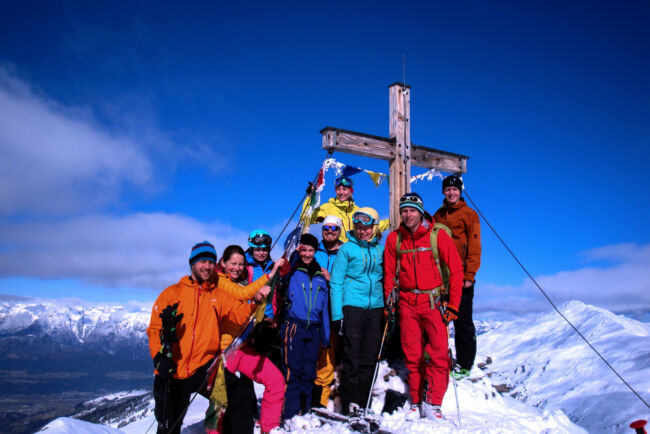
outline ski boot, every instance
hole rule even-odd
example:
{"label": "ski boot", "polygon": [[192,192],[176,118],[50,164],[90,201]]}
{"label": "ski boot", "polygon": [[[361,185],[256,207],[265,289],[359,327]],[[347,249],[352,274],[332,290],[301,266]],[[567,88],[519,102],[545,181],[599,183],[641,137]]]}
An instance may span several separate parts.
{"label": "ski boot", "polygon": [[459,366],[455,366],[451,374],[456,381],[461,380],[470,376],[470,370],[461,368]]}
{"label": "ski boot", "polygon": [[421,406],[421,417],[431,420],[439,420],[443,417],[440,405],[433,405],[426,402],[423,402]]}

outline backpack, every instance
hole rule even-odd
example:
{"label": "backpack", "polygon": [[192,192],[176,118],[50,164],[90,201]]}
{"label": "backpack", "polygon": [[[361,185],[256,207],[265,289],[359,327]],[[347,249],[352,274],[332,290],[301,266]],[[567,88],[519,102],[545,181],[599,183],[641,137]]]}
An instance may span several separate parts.
{"label": "backpack", "polygon": [[422,248],[403,250],[400,249],[401,243],[401,232],[397,231],[396,250],[396,262],[395,285],[399,288],[399,279],[398,279],[400,264],[400,254],[424,251],[432,251],[432,255],[442,279],[442,284],[440,290],[440,294],[444,296],[448,293],[449,285],[449,279],[450,275],[448,266],[444,262],[441,264],[437,242],[437,235],[440,230],[444,230],[448,234],[451,239],[452,235],[452,232],[450,228],[443,224],[439,223],[435,223],[434,226],[430,232],[430,248]]}

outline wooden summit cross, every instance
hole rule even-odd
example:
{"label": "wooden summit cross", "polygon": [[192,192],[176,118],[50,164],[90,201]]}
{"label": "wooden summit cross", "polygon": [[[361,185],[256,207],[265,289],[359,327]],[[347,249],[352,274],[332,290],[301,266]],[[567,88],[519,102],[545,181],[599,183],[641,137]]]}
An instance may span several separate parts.
{"label": "wooden summit cross", "polygon": [[331,127],[326,127],[321,130],[322,138],[322,147],[327,150],[331,150],[385,160],[389,160],[389,193],[391,229],[396,229],[401,221],[399,210],[399,198],[410,190],[411,165],[431,169],[435,169],[450,173],[466,173],[466,162],[470,157],[413,144],[410,139],[410,85],[395,83],[389,86],[389,138],[382,137]]}

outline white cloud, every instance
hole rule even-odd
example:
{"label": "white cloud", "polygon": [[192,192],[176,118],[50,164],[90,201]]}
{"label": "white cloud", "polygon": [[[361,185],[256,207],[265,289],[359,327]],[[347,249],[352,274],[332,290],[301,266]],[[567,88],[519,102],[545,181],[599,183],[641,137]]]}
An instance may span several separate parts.
{"label": "white cloud", "polygon": [[0,277],[16,276],[42,278],[77,278],[87,283],[105,286],[122,286],[161,289],[175,282],[189,271],[188,257],[192,245],[206,239],[214,244],[219,255],[228,244],[244,244],[248,235],[228,225],[217,222],[204,223],[185,216],[160,213],[140,213],[123,217],[95,216],[80,217],[60,222],[34,222],[16,223],[6,222],[0,226]]}
{"label": "white cloud", "polygon": [[153,167],[139,143],[132,138],[113,135],[94,124],[78,110],[67,109],[56,103],[33,92],[27,84],[0,68],[0,153],[2,157],[2,169],[0,173],[0,213],[5,215],[25,212],[68,213],[92,208],[116,201],[124,187],[128,185],[144,188],[152,181]]}
{"label": "white cloud", "polygon": [[[557,304],[570,300],[578,300],[619,313],[641,313],[650,311],[650,244],[640,245],[629,243],[624,243],[587,250],[581,254],[587,263],[605,261],[608,265],[601,266],[588,266],[576,270],[562,271],[552,275],[535,276],[536,280],[553,301]],[[476,285],[475,310],[480,311],[509,311],[522,312],[547,310],[550,305],[530,280],[526,279],[520,286],[498,286],[487,283]]]}

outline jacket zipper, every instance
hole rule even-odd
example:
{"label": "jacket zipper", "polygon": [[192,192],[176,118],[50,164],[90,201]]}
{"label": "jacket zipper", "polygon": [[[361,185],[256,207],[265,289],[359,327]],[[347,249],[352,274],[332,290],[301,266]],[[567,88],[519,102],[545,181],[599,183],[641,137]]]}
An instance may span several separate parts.
{"label": "jacket zipper", "polygon": [[188,360],[187,369],[187,375],[189,378],[190,374],[190,363],[193,350],[193,348],[195,336],[196,325],[198,320],[199,312],[199,307],[200,299],[202,292],[200,285],[198,289],[198,294],[196,304],[196,314],[193,327],[192,334],[192,338],[191,342],[190,351],[187,360]]}

